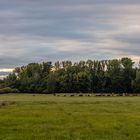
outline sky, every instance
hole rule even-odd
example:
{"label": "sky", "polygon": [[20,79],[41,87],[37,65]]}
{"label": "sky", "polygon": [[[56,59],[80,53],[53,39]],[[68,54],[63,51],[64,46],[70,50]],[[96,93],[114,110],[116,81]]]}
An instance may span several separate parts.
{"label": "sky", "polygon": [[139,47],[140,43],[140,0],[0,0],[0,72],[4,73],[11,71],[12,68],[34,62],[65,60],[70,60],[75,61],[91,59],[111,59],[124,57],[131,57],[135,61],[140,61],[140,51]]}

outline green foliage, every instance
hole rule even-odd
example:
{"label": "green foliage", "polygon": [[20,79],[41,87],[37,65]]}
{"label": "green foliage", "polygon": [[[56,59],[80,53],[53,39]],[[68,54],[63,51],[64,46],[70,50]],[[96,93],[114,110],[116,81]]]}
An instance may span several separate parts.
{"label": "green foliage", "polygon": [[0,93],[18,93],[20,91],[18,89],[7,87],[3,88],[1,88],[0,91]]}
{"label": "green foliage", "polygon": [[125,93],[140,92],[140,81],[139,74],[140,68],[134,68],[134,62],[129,58],[123,58],[119,60],[117,59],[110,60],[92,61],[94,60],[81,61],[73,63],[70,61],[63,61],[61,62],[57,61],[53,66],[51,62],[44,62],[41,64],[37,63],[33,63],[17,68],[15,68],[14,72],[11,74],[1,82],[0,87],[6,87],[17,88],[20,92],[37,93],[73,93],[99,92],[110,93],[114,92],[119,93]]}
{"label": "green foliage", "polygon": [[140,70],[136,70],[136,77],[134,81],[132,83],[134,91],[134,92],[139,93],[140,93]]}

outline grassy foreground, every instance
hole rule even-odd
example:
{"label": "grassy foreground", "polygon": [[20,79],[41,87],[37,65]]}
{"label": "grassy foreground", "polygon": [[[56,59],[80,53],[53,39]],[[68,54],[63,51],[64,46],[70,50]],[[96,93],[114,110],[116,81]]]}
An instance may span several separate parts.
{"label": "grassy foreground", "polygon": [[28,94],[10,94],[8,95],[0,95],[0,140],[140,140],[140,97],[60,97],[56,97],[52,95],[36,95],[36,96]]}

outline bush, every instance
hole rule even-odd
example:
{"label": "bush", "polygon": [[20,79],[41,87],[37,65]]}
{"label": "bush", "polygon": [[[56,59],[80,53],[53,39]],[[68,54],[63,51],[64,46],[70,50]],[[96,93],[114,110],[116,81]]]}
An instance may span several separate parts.
{"label": "bush", "polygon": [[42,93],[47,94],[48,92],[48,90],[46,88],[45,91],[44,89]]}
{"label": "bush", "polygon": [[[44,89],[42,93],[45,94],[52,94],[51,91],[50,93],[48,89],[45,89],[45,91]],[[55,93],[54,92],[54,94],[55,94]]]}
{"label": "bush", "polygon": [[18,93],[20,91],[18,89],[7,87],[0,89],[0,93]]}

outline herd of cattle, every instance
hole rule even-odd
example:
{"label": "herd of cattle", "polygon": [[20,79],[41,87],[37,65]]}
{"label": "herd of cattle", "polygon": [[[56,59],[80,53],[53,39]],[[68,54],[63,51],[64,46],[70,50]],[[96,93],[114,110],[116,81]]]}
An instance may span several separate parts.
{"label": "herd of cattle", "polygon": [[54,94],[54,96],[65,96],[63,97],[70,96],[70,97],[77,96],[90,96],[88,97],[93,96],[97,97],[102,96],[108,97],[111,96],[109,97],[113,96],[111,97],[124,96],[130,96],[131,97],[136,96],[140,96],[140,93],[130,93],[132,94],[128,93],[110,93],[112,94],[106,93],[95,93],[89,94],[83,93],[85,94],[81,93],[83,94],[76,94],[78,93],[72,94],[68,93],[66,94]]}

